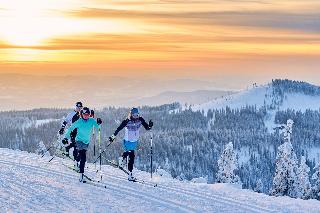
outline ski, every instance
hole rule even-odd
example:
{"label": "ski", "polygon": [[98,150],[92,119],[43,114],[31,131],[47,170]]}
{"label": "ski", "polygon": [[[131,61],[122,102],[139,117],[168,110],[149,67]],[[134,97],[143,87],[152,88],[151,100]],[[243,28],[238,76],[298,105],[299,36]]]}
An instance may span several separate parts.
{"label": "ski", "polygon": [[115,161],[110,161],[112,160],[105,159],[108,165],[115,167],[113,168],[118,168],[119,169],[128,175],[129,175],[129,172],[125,169],[117,164]]}
{"label": "ski", "polygon": [[95,181],[86,181],[82,182],[82,183],[91,185],[96,187],[103,188],[107,188],[107,186],[102,184],[101,182]]}
{"label": "ski", "polygon": [[134,180],[127,180],[130,182],[144,184],[149,185],[147,184],[154,186],[152,187],[157,187],[158,185],[159,184],[155,184],[147,182],[146,182],[143,180],[136,179]]}
{"label": "ski", "polygon": [[[73,171],[79,174],[79,171],[72,166],[71,166],[64,164],[63,163],[64,166]],[[86,179],[90,181],[95,181],[93,179],[84,174],[83,175]]]}

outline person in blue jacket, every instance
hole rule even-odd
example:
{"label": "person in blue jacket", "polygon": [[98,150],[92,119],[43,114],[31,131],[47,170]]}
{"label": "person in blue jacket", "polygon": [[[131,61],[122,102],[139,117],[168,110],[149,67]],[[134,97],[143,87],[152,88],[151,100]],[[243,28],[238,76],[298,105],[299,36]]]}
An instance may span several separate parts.
{"label": "person in blue jacket", "polygon": [[103,121],[99,118],[97,118],[97,122],[94,118],[90,117],[91,112],[89,108],[85,107],[80,111],[81,118],[72,124],[65,135],[65,137],[62,142],[63,143],[67,142],[70,138],[71,136],[70,135],[74,129],[77,129],[77,134],[75,139],[78,152],[77,161],[80,161],[80,176],[79,181],[83,183],[84,177],[84,171],[86,159],[86,152],[88,149],[93,128],[95,128],[100,129],[100,125]]}
{"label": "person in blue jacket", "polygon": [[132,171],[133,169],[135,155],[135,151],[137,148],[139,141],[139,135],[140,127],[142,126],[147,130],[151,130],[153,126],[153,123],[151,119],[148,124],[140,115],[139,109],[137,108],[132,108],[130,111],[128,118],[124,120],[109,139],[110,142],[113,142],[120,131],[125,128],[125,136],[123,142],[124,151],[123,155],[119,159],[119,166],[123,167],[123,161],[128,157],[129,157],[128,168],[129,172],[128,179],[129,181],[133,181],[137,179],[133,177]]}

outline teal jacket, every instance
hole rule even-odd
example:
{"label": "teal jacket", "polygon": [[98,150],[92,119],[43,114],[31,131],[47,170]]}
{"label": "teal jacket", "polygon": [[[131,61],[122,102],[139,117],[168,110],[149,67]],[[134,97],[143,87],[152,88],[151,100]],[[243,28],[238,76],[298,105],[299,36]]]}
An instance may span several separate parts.
{"label": "teal jacket", "polygon": [[65,136],[68,139],[70,139],[70,133],[75,129],[77,129],[76,141],[80,141],[86,144],[88,144],[90,143],[90,139],[93,128],[100,129],[100,127],[97,123],[95,119],[91,118],[90,117],[87,121],[81,118],[71,125],[71,126],[68,130]]}

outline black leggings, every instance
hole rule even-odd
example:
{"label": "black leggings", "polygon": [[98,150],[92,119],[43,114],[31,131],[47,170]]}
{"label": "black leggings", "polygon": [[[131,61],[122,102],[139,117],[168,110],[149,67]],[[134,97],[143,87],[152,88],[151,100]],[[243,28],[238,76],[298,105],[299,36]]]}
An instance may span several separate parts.
{"label": "black leggings", "polygon": [[77,146],[76,148],[76,143],[75,139],[77,134],[77,129],[73,130],[70,134],[71,141],[70,145],[66,146],[65,149],[66,147],[66,152],[70,153],[69,152],[69,151],[72,147],[74,148],[73,151],[73,158],[76,159],[77,159],[78,153]]}
{"label": "black leggings", "polygon": [[80,161],[80,173],[84,173],[84,171],[86,160],[86,150],[79,150],[79,154],[77,160],[78,161]]}
{"label": "black leggings", "polygon": [[69,144],[66,148],[66,150],[69,154],[69,150],[73,147],[74,148],[73,151],[73,157],[76,161],[78,155],[78,151],[76,146],[76,142],[71,142],[70,145]]}
{"label": "black leggings", "polygon": [[130,150],[132,151],[127,151],[123,153],[122,158],[123,156],[123,160],[124,159],[128,158],[126,157],[129,156],[128,169],[131,173],[132,172],[134,163],[135,153],[134,155],[134,150]]}

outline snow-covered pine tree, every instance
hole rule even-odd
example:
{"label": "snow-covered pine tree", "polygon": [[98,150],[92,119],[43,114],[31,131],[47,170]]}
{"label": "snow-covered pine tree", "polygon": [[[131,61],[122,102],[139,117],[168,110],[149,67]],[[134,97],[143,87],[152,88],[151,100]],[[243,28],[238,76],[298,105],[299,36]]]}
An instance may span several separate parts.
{"label": "snow-covered pine tree", "polygon": [[320,162],[318,162],[315,167],[315,169],[314,167],[315,172],[312,177],[313,180],[315,181],[313,186],[312,189],[312,198],[314,198],[320,200]]}
{"label": "snow-covered pine tree", "polygon": [[309,179],[309,175],[310,169],[308,165],[306,163],[306,159],[303,155],[301,158],[300,166],[299,166],[297,174],[298,178],[298,192],[297,197],[300,198],[305,199],[309,199],[311,194],[311,185]]}
{"label": "snow-covered pine tree", "polygon": [[50,154],[47,150],[46,146],[44,145],[43,141],[40,141],[38,145],[38,147],[36,151],[35,152],[40,155],[49,156],[50,156]]}
{"label": "snow-covered pine tree", "polygon": [[262,193],[263,191],[263,184],[261,179],[258,179],[256,183],[256,185],[254,189],[253,190],[258,193]]}
{"label": "snow-covered pine tree", "polygon": [[231,141],[230,143],[228,143],[219,160],[218,161],[218,171],[216,179],[218,183],[234,183],[242,185],[239,176],[234,173],[237,168],[237,162],[236,155],[233,149],[233,145]]}
{"label": "snow-covered pine tree", "polygon": [[270,194],[276,196],[284,196],[297,197],[298,180],[297,175],[297,160],[296,155],[292,146],[291,142],[287,141],[285,143],[279,146],[276,161],[276,169]]}

